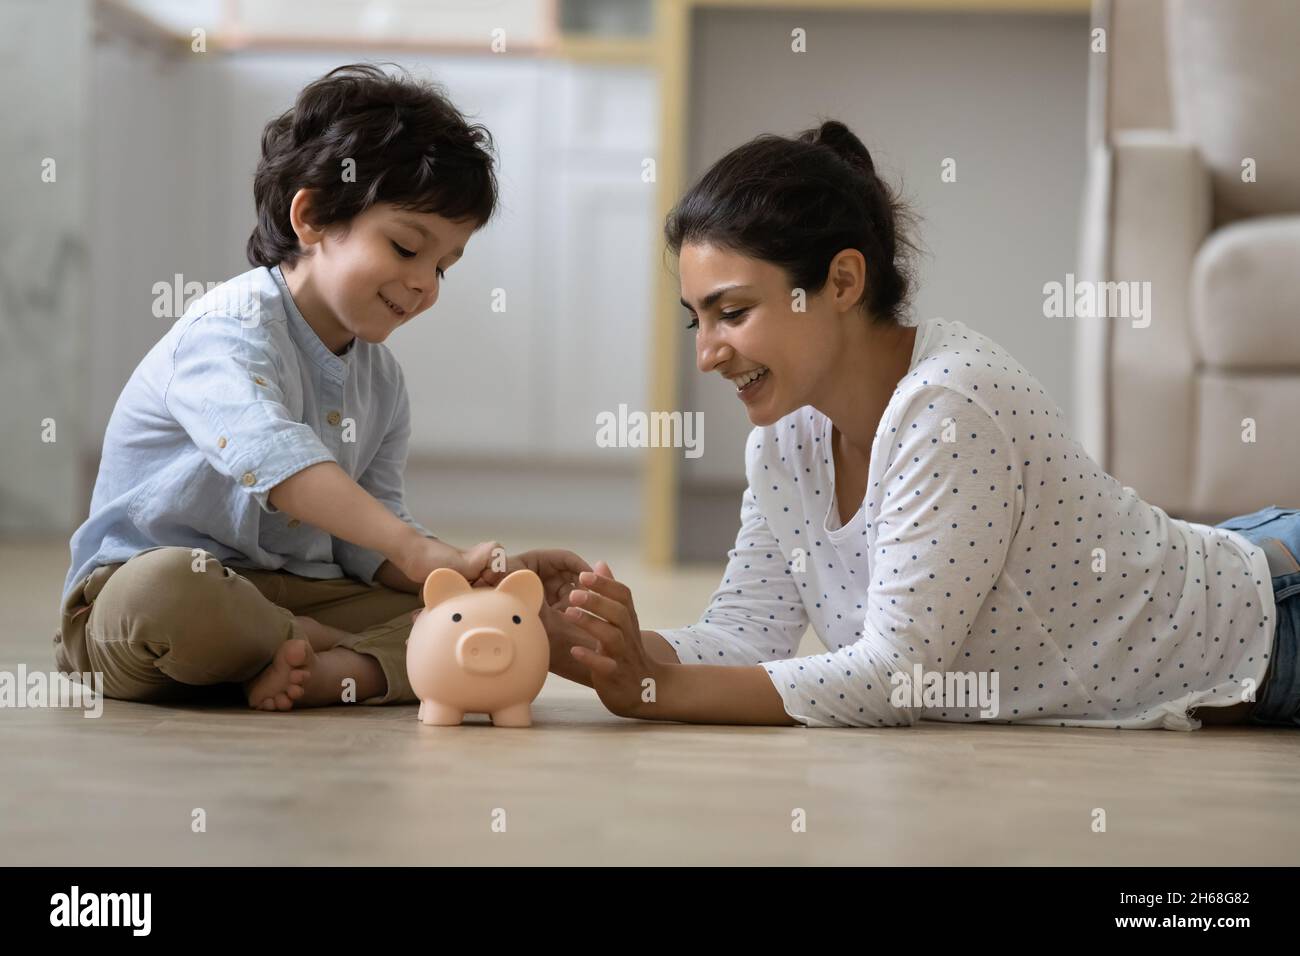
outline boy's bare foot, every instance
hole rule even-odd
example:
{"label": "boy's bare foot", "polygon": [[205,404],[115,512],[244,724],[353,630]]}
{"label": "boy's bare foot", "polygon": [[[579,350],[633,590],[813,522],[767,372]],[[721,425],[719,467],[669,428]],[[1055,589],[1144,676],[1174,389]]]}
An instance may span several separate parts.
{"label": "boy's bare foot", "polygon": [[334,647],[348,636],[344,631],[324,624],[310,617],[297,615],[293,619],[299,626],[299,631],[309,642],[313,650],[321,651]]}
{"label": "boy's bare foot", "polygon": [[315,655],[308,641],[301,639],[290,639],[278,648],[272,660],[257,676],[246,682],[244,686],[250,707],[267,711],[289,711],[305,694],[305,686],[310,678]]}
{"label": "boy's bare foot", "polygon": [[291,639],[281,646],[270,664],[256,677],[244,684],[250,707],[270,712],[359,702],[385,694],[388,683],[376,658],[342,647],[335,647],[322,651],[314,651],[304,639]]}
{"label": "boy's bare foot", "polygon": [[360,702],[383,695],[387,689],[387,680],[379,663],[374,657],[343,647],[333,647],[315,654],[310,677],[303,685],[303,695],[294,705],[298,707],[327,706]]}

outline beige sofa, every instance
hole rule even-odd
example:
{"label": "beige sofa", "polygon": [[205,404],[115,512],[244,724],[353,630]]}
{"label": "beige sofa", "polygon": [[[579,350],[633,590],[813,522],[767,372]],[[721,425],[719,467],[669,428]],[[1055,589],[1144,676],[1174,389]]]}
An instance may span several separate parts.
{"label": "beige sofa", "polygon": [[1114,283],[1150,283],[1150,313],[1146,320],[1110,317],[1076,318],[1079,438],[1113,476],[1174,516],[1210,522],[1272,504],[1300,507],[1300,2],[1288,0],[1101,0],[1093,8],[1094,43],[1104,29],[1106,52],[1091,52],[1087,174],[1079,278]]}

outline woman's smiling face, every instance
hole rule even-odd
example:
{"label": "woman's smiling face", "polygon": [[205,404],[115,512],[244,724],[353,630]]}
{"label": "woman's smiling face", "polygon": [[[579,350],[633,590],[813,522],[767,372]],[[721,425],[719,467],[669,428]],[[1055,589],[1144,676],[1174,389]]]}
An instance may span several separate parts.
{"label": "woman's smiling face", "polygon": [[[728,379],[755,426],[769,425],[804,405],[814,404],[818,386],[829,372],[842,334],[840,299],[857,300],[850,287],[840,291],[829,281],[819,295],[797,295],[785,271],[779,266],[709,244],[686,243],[680,251],[679,264],[682,304],[690,311],[696,336],[697,366],[702,373],[715,372]],[[840,257],[830,266],[833,277]]]}

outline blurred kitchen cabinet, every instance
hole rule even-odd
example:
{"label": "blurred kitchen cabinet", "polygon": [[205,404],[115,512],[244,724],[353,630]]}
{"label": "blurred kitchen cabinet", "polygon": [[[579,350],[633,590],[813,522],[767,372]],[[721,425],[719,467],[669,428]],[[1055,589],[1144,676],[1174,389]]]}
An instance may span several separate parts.
{"label": "blurred kitchen cabinet", "polygon": [[544,337],[547,312],[538,298],[537,275],[548,255],[546,247],[537,243],[539,177],[537,144],[542,117],[538,90],[545,62],[481,57],[440,59],[431,66],[433,74],[472,122],[481,123],[491,131],[499,159],[500,202],[492,222],[469,240],[464,258],[448,270],[435,307],[397,331],[388,342],[404,367],[412,405],[411,456],[442,457],[464,453],[514,454],[531,451],[539,445],[541,416],[536,397],[551,388],[552,371],[536,358]]}
{"label": "blurred kitchen cabinet", "polygon": [[598,413],[617,413],[620,403],[632,410],[645,410],[648,393],[650,329],[653,307],[651,262],[656,239],[654,166],[656,155],[655,80],[648,68],[557,63],[551,64],[547,98],[557,112],[544,147],[544,240],[554,265],[547,269],[552,380],[551,447],[568,461],[577,458],[608,463],[634,461],[641,453],[639,449],[599,448],[595,441]]}
{"label": "blurred kitchen cabinet", "polygon": [[655,89],[653,73],[646,67],[553,61],[512,62],[439,62],[436,73],[460,106],[490,128],[499,146],[502,207],[496,220],[472,239],[464,260],[450,270],[435,308],[390,339],[405,368],[414,409],[412,455],[441,457],[462,453],[600,463],[631,462],[638,450],[598,448],[595,439],[598,412],[645,408],[652,304],[650,264],[658,226],[654,221]]}

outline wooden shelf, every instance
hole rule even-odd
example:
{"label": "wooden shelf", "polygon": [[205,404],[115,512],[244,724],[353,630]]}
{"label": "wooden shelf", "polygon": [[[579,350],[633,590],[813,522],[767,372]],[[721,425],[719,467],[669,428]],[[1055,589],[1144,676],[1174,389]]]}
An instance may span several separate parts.
{"label": "wooden shelf", "polygon": [[1091,10],[1091,0],[667,0],[674,3],[685,3],[695,9],[787,9],[792,12],[819,11],[863,11],[1008,13],[1082,13]]}
{"label": "wooden shelf", "polygon": [[655,59],[657,47],[653,37],[612,37],[584,34],[566,34],[561,36],[551,53],[561,59],[590,62],[651,63]]}

